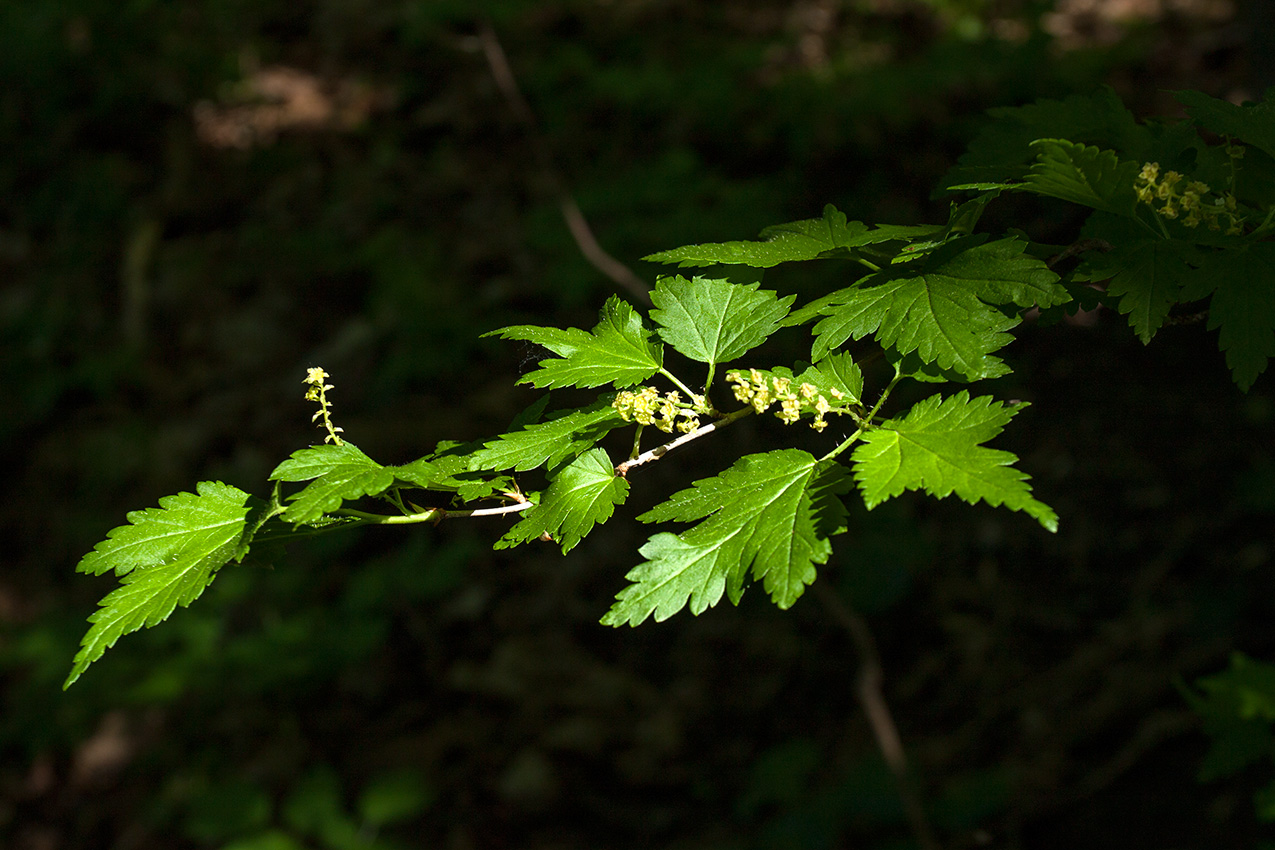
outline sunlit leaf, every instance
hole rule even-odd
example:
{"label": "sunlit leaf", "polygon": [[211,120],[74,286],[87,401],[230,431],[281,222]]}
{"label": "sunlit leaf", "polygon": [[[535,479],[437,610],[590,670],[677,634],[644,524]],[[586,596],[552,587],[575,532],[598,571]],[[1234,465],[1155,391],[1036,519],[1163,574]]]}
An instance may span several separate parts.
{"label": "sunlit leaf", "polygon": [[656,308],[651,311],[652,320],[658,323],[660,336],[680,353],[694,360],[711,364],[726,362],[737,358],[766,340],[780,325],[795,297],[778,298],[774,291],[758,289],[759,284],[736,284],[729,281],[698,278],[690,280],[677,276],[660,278],[651,296]]}
{"label": "sunlit leaf", "polygon": [[595,526],[606,522],[613,514],[615,506],[624,502],[629,490],[628,482],[617,474],[603,449],[593,449],[583,454],[555,474],[537,506],[524,511],[523,518],[498,541],[495,548],[508,548],[547,535],[559,543],[564,554],[576,546]]}
{"label": "sunlit leaf", "polygon": [[724,591],[734,603],[740,600],[748,577],[759,580],[778,607],[789,608],[815,578],[817,564],[825,563],[832,548],[827,538],[844,529],[845,509],[838,497],[852,486],[846,469],[833,461],[819,461],[804,451],[788,449],[746,456],[720,475],[697,482],[639,518],[647,522],[704,520],[682,534],[657,533],[639,551],[647,560],[626,575],[631,584],[617,595],[617,601],[602,622],[609,625],[639,624],[651,615],[660,622],[688,605],[695,615],[718,602]]}
{"label": "sunlit leaf", "polygon": [[855,477],[868,509],[907,490],[922,490],[939,499],[954,493],[969,504],[982,500],[993,506],[1004,505],[1012,510],[1027,512],[1049,531],[1057,531],[1058,517],[1051,508],[1032,497],[1027,475],[1009,466],[1018,459],[1013,454],[981,445],[997,436],[1018,410],[984,397],[972,398],[964,391],[946,399],[934,395],[915,404],[904,416],[886,421],[863,435],[863,442],[852,451]]}

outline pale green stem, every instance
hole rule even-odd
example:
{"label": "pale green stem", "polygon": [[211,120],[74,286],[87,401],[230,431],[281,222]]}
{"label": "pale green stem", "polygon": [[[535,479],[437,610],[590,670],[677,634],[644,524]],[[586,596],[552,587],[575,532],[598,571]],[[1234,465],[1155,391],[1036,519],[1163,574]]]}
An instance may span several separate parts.
{"label": "pale green stem", "polygon": [[689,397],[693,404],[698,395],[695,393],[674,375],[665,368],[661,367],[658,372],[669,379],[675,386]]}
{"label": "pale green stem", "polygon": [[823,461],[833,459],[855,443],[871,425],[882,406],[894,388],[902,378],[902,374],[896,371],[895,376],[882,392],[875,405],[868,413],[857,430],[836,447],[819,460]]}
{"label": "pale green stem", "polygon": [[640,447],[641,437],[645,426],[640,423],[638,423],[634,433],[634,442],[629,457],[630,461],[631,460],[639,456],[641,452]]}
{"label": "pale green stem", "polygon": [[1257,227],[1253,232],[1249,234],[1251,236],[1258,233],[1262,233],[1269,229],[1275,216],[1275,206],[1268,213],[1262,224]]}
{"label": "pale green stem", "polygon": [[383,496],[389,501],[405,515],[410,515],[412,512],[408,510],[402,500],[401,494],[396,487],[386,492]]}

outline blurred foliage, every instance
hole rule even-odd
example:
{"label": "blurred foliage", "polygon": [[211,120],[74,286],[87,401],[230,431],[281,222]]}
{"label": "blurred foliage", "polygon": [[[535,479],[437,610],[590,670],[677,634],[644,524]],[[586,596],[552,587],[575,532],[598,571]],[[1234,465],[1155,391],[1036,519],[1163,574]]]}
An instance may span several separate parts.
{"label": "blurred foliage", "polygon": [[[677,244],[746,238],[764,224],[814,215],[826,201],[873,222],[945,221],[928,190],[973,134],[983,109],[1111,85],[1145,111],[1160,90],[1193,86],[1220,95],[1241,84],[1242,45],[1227,47],[1223,18],[1099,21],[1088,31],[1064,3],[1013,1],[679,3],[657,0],[240,2],[236,0],[63,0],[0,5],[0,317],[7,409],[0,421],[6,560],[0,590],[0,843],[15,848],[454,846],[777,847],[900,846],[904,822],[847,685],[849,648],[812,605],[781,617],[756,604],[647,634],[603,634],[595,623],[630,565],[635,536],[621,527],[569,558],[489,555],[492,526],[326,540],[222,577],[201,605],[116,651],[65,697],[58,688],[98,588],[70,581],[72,564],[127,511],[206,476],[248,486],[311,436],[301,377],[317,361],[341,378],[340,421],[374,456],[405,461],[440,440],[491,433],[531,399],[511,386],[523,364],[478,335],[508,323],[585,324],[611,289],[571,241],[529,137],[496,88],[476,37],[484,17],[496,30],[538,119],[538,133],[606,249],[625,262]],[[891,647],[892,699],[926,781],[935,822],[957,844],[992,828],[1005,846],[1069,846],[1091,821],[1106,830],[1137,817],[1077,806],[1070,819],[1045,802],[1092,779],[1085,752],[1121,748],[1165,700],[1166,668],[1193,675],[1216,667],[1234,645],[1269,650],[1259,575],[1269,571],[1271,396],[1209,395],[1216,374],[1173,398],[1147,398],[1149,359],[1098,332],[1081,352],[1037,347],[1020,353],[1057,401],[1037,401],[1039,480],[1083,503],[1066,505],[1069,549],[1041,552],[1021,530],[989,517],[972,537],[944,531],[945,508],[866,523],[854,564],[835,579]],[[1193,768],[1171,754],[1149,759],[1152,786],[1176,816],[1188,810],[1171,778]],[[1198,474],[1177,522],[1148,510],[1178,492],[1166,469]],[[1246,835],[1242,816],[1202,816],[1174,833]],[[1173,422],[1163,439],[1102,432],[1137,408],[1140,422]],[[1218,456],[1180,445],[1183,429],[1215,435]],[[1117,535],[1089,512],[1118,504],[1126,525]],[[1108,565],[1141,557],[1147,565],[1112,584]],[[1191,375],[1190,345],[1157,385]],[[1175,558],[1199,558],[1197,584],[1174,573]],[[1020,226],[1049,230],[1027,203],[1013,210]],[[1111,497],[1099,481],[1144,481]],[[1198,809],[1227,813],[1225,790]],[[661,471],[637,489],[677,486]],[[289,86],[306,112],[266,83]],[[761,425],[737,439],[766,443]]]}
{"label": "blurred foliage", "polygon": [[[1275,736],[1271,733],[1275,722],[1275,666],[1254,660],[1241,653],[1234,653],[1227,671],[1198,679],[1197,684],[1204,694],[1187,694],[1196,710],[1202,716],[1205,730],[1211,738],[1211,744],[1200,769],[1200,780],[1207,782],[1236,773],[1256,762],[1270,762],[1275,759]],[[1258,818],[1275,822],[1275,782],[1270,782],[1254,794]]]}

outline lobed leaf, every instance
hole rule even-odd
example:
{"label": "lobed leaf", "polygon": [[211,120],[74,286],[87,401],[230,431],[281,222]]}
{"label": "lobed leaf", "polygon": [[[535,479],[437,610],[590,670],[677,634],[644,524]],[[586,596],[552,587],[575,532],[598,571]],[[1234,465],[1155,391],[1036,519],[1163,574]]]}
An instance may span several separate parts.
{"label": "lobed leaf", "polygon": [[1232,138],[1260,149],[1275,158],[1275,102],[1268,98],[1258,103],[1248,103],[1238,105],[1212,97],[1200,91],[1180,91],[1174,95],[1186,108],[1187,114],[1202,127],[1221,136]]}
{"label": "lobed leaf", "polygon": [[1267,367],[1270,357],[1275,356],[1275,244],[1263,243],[1240,246],[1202,257],[1199,268],[1190,273],[1183,295],[1184,301],[1210,298],[1208,329],[1219,329],[1219,348],[1223,350],[1234,381],[1242,390],[1247,391]]}
{"label": "lobed leaf", "polygon": [[802,261],[835,256],[848,256],[850,249],[891,241],[907,241],[941,231],[941,226],[883,226],[871,228],[859,221],[847,221],[845,214],[828,204],[821,218],[798,221],[766,228],[760,233],[761,241],[739,241],[693,245],[661,252],[644,257],[646,261],[678,264],[682,267],[722,264],[740,264],[758,268],[768,268],[786,262]]}
{"label": "lobed leaf", "polygon": [[844,394],[848,400],[854,403],[860,403],[863,389],[863,376],[860,368],[849,354],[839,352],[827,356],[815,364],[802,371],[795,379],[798,384],[809,383],[821,393],[828,396],[833,388]]}
{"label": "lobed leaf", "polygon": [[991,120],[969,146],[956,165],[940,180],[938,194],[965,189],[985,190],[1012,187],[1026,179],[1037,156],[1031,145],[1035,140],[1065,138],[1084,144],[1117,149],[1138,160],[1152,143],[1152,133],[1145,127],[1140,125],[1111,88],[1105,86],[1091,95],[1074,95],[1062,100],[1041,99],[1027,106],[991,109],[988,113]]}
{"label": "lobed leaf", "polygon": [[484,447],[471,455],[471,469],[528,471],[544,464],[553,467],[566,460],[576,458],[592,447],[610,431],[628,425],[612,406],[613,396],[607,395],[590,406],[561,414],[548,422],[528,425],[487,442]]}
{"label": "lobed leaf", "polygon": [[639,624],[651,615],[660,622],[688,605],[694,615],[717,603],[724,591],[735,604],[741,598],[748,575],[763,582],[763,587],[780,608],[789,608],[816,577],[815,565],[825,563],[832,549],[828,537],[844,530],[845,508],[838,497],[852,486],[846,469],[833,461],[820,461],[800,450],[788,449],[743,457],[717,477],[700,480],[640,517],[643,522],[704,520],[682,534],[656,533],[639,551],[647,560],[626,575],[631,584],[617,595],[617,601],[601,622],[608,625]]}
{"label": "lobed leaf", "polygon": [[680,353],[696,361],[715,364],[736,359],[763,342],[778,329],[796,295],[780,299],[773,290],[759,290],[759,284],[737,284],[730,281],[666,276],[658,279],[651,296],[656,309],[651,310],[651,317],[660,326],[658,332],[663,339]]}
{"label": "lobed leaf", "polygon": [[247,494],[235,487],[218,482],[200,482],[197,487],[197,495],[185,492],[160,498],[159,507],[129,512],[126,516],[128,524],[114,528],[76,566],[78,572],[98,575],[113,570],[120,578],[133,570],[171,561],[182,552],[207,545],[215,547],[243,529],[247,514],[244,506]]}
{"label": "lobed leaf", "polygon": [[605,451],[595,448],[581,455],[554,475],[539,504],[524,512],[521,520],[498,541],[495,549],[510,548],[548,534],[561,545],[563,554],[569,552],[597,525],[603,524],[612,516],[615,506],[623,503],[629,492],[629,483],[617,475]]}
{"label": "lobed leaf", "polygon": [[852,337],[857,339],[872,334],[885,347],[903,356],[915,351],[923,362],[954,370],[974,380],[996,372],[1002,361],[990,355],[1012,340],[1007,331],[1020,323],[1021,318],[996,308],[1005,305],[1048,307],[1070,299],[1066,289],[1057,283],[1057,276],[1040,260],[1023,253],[1026,243],[1015,238],[969,247],[973,239],[957,239],[917,263],[896,267],[868,276],[856,286],[841,290],[821,308],[826,317],[816,324],[812,359],[817,361]]}
{"label": "lobed leaf", "polygon": [[994,402],[988,395],[971,399],[967,391],[945,399],[935,395],[918,402],[903,417],[887,421],[864,434],[862,443],[852,452],[855,477],[868,509],[907,490],[923,490],[939,499],[954,493],[969,504],[981,500],[993,506],[1004,505],[1012,510],[1026,512],[1050,532],[1057,530],[1058,517],[1052,509],[1032,497],[1027,475],[1009,466],[1018,458],[1010,452],[986,448],[982,444],[998,435],[1017,410]]}
{"label": "lobed leaf", "polygon": [[560,357],[540,361],[540,368],[524,376],[519,382],[542,388],[578,387],[591,388],[608,384],[620,388],[638,384],[655,374],[662,367],[662,349],[645,327],[640,316],[631,305],[612,295],[603,307],[599,321],[590,334],[577,329],[562,330],[532,326],[513,326],[486,334],[538,343]]}
{"label": "lobed leaf", "polygon": [[160,507],[129,513],[129,525],[117,528],[80,562],[79,571],[99,574],[114,568],[123,584],[100,601],[98,610],[88,618],[91,624],[63,687],[69,687],[123,635],[164,621],[178,605],[189,606],[213,580],[218,569],[231,560],[243,560],[251,537],[271,513],[245,492],[219,482],[200,482],[196,494],[182,493],[160,499]]}
{"label": "lobed leaf", "polygon": [[405,484],[422,489],[438,488],[442,485],[452,487],[460,483],[454,478],[454,474],[466,470],[468,465],[463,458],[457,457],[458,462],[448,463],[441,463],[426,457],[395,467],[390,467],[396,480]]}
{"label": "lobed leaf", "polygon": [[1211,740],[1210,748],[1201,765],[1200,780],[1209,781],[1238,771],[1253,762],[1275,755],[1275,739],[1270,726],[1275,719],[1275,667],[1237,652],[1232,654],[1230,668],[1210,676],[1197,679],[1196,683],[1203,693],[1185,692],[1194,710],[1201,715],[1204,728]]}
{"label": "lobed leaf", "polygon": [[1093,253],[1076,272],[1075,279],[1094,281],[1108,280],[1107,295],[1114,299],[1119,312],[1128,316],[1129,323],[1143,343],[1147,343],[1163,325],[1172,307],[1179,302],[1182,290],[1192,270],[1186,261],[1199,255],[1192,246],[1178,241],[1135,236],[1113,242],[1113,250],[1103,253]]}
{"label": "lobed leaf", "polygon": [[1031,167],[1022,187],[1039,194],[1057,198],[1126,217],[1133,218],[1137,202],[1134,185],[1141,166],[1132,160],[1121,161],[1115,151],[1101,149],[1060,139],[1039,139],[1030,145],[1037,155],[1037,161]]}
{"label": "lobed leaf", "polygon": [[395,482],[395,470],[383,466],[370,458],[350,442],[345,442],[340,445],[320,445],[296,451],[270,474],[269,480],[295,482],[313,479],[312,483],[293,496],[285,512],[285,519],[295,524],[311,523],[338,509],[344,501],[381,494]]}
{"label": "lobed leaf", "polygon": [[341,445],[327,444],[312,446],[293,452],[289,459],[282,462],[270,473],[268,480],[295,482],[311,480],[341,469],[352,466],[360,468],[379,465],[351,443],[343,441]]}
{"label": "lobed leaf", "polygon": [[658,623],[689,606],[691,613],[697,616],[720,601],[728,580],[740,571],[737,553],[728,549],[724,540],[711,538],[693,542],[672,533],[662,532],[654,535],[638,551],[646,560],[625,576],[632,583],[617,594],[617,601],[600,622],[604,625],[619,626],[627,623],[635,627],[651,615]]}

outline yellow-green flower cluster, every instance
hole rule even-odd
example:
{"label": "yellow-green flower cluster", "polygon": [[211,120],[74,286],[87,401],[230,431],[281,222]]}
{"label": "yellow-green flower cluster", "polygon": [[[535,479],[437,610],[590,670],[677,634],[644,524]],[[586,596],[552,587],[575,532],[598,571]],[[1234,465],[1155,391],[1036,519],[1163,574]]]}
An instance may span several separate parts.
{"label": "yellow-green flower cluster", "polygon": [[1208,197],[1212,191],[1208,185],[1200,181],[1188,181],[1183,187],[1184,176],[1177,171],[1168,171],[1161,175],[1159,163],[1149,162],[1144,165],[1135,182],[1135,190],[1138,200],[1151,206],[1158,214],[1170,219],[1180,218],[1185,226],[1193,228],[1203,223],[1212,231],[1222,230],[1225,216],[1227,235],[1242,235],[1243,229],[1235,196],[1230,191],[1212,199]]}
{"label": "yellow-green flower cluster", "polygon": [[[759,415],[777,403],[779,408],[775,415],[786,424],[792,424],[798,421],[803,414],[814,414],[811,426],[815,431],[821,431],[827,426],[826,415],[834,410],[833,403],[812,384],[805,382],[797,384],[790,377],[764,373],[754,368],[747,371],[733,370],[727,373],[727,381],[734,385],[734,394],[737,400],[750,404]],[[845,400],[845,394],[832,387],[827,393],[839,404]]]}
{"label": "yellow-green flower cluster", "polygon": [[325,443],[332,442],[338,446],[343,445],[343,440],[337,435],[344,430],[333,425],[330,416],[331,403],[326,399],[326,392],[334,388],[332,384],[327,384],[326,379],[330,376],[320,367],[310,367],[307,371],[307,375],[304,381],[307,387],[305,396],[306,400],[318,402],[320,408],[312,417],[312,422],[322,419],[322,425],[328,433],[324,440]]}
{"label": "yellow-green flower cluster", "polygon": [[612,404],[624,421],[635,421],[642,425],[652,425],[669,434],[675,429],[683,433],[688,433],[697,429],[700,425],[699,412],[686,404],[678,391],[669,391],[662,396],[655,387],[642,387],[635,391],[620,391]]}

